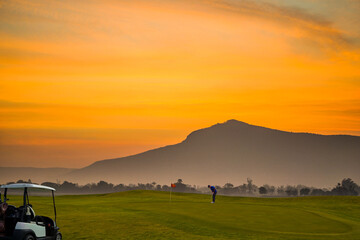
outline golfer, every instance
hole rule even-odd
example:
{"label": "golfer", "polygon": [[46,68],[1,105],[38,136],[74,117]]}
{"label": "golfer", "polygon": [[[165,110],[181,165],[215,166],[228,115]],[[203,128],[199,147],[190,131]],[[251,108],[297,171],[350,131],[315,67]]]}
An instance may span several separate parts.
{"label": "golfer", "polygon": [[213,201],[210,203],[215,203],[215,199],[217,192],[216,188],[213,186],[208,185],[208,188],[210,188],[213,194],[212,193],[212,197]]}

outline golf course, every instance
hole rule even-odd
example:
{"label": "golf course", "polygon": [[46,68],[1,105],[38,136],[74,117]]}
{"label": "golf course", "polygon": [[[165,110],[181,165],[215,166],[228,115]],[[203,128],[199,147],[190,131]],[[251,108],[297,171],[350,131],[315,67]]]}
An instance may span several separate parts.
{"label": "golf course", "polygon": [[[65,195],[56,197],[57,214],[57,221],[64,239],[327,239],[347,239],[351,240],[360,239],[360,197],[344,196],[306,197],[288,198],[258,198],[218,196],[215,204],[210,204],[210,195],[198,194],[173,193],[171,203],[168,192],[148,191],[129,191],[120,193],[89,195]],[[37,215],[42,215],[53,217],[52,201],[51,197],[30,196],[30,201]],[[23,199],[19,196],[10,196],[9,204],[20,206]]]}

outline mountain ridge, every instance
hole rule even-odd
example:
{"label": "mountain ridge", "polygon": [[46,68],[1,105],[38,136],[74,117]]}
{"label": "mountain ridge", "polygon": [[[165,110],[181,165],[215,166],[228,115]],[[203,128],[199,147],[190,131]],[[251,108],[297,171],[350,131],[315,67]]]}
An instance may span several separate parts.
{"label": "mountain ridge", "polygon": [[[225,182],[230,181],[241,181],[238,177],[234,177],[234,173],[231,169],[239,169],[243,182],[247,177],[262,178],[270,173],[261,173],[265,168],[272,169],[274,175],[283,175],[272,182],[269,176],[265,178],[274,184],[281,184],[280,179],[282,179],[282,184],[295,184],[304,183],[299,176],[297,182],[286,176],[286,169],[301,169],[305,171],[304,163],[310,170],[314,164],[319,172],[314,178],[318,178],[326,173],[320,173],[321,167],[327,171],[334,173],[334,169],[339,169],[339,177],[351,177],[353,173],[345,174],[349,169],[336,165],[336,158],[340,159],[340,155],[336,148],[340,147],[340,152],[350,150],[358,157],[360,153],[354,149],[360,146],[360,137],[348,135],[325,135],[309,133],[295,133],[253,125],[232,119],[225,122],[191,132],[182,142],[162,147],[126,157],[100,160],[82,169],[75,170],[68,175],[72,180],[80,179],[84,175],[97,177],[100,170],[106,170],[106,180],[125,182],[158,181],[163,184],[169,181],[174,181],[174,178],[183,178],[189,182],[205,184],[213,180]],[[360,167],[359,162],[353,157],[345,155],[344,161]],[[208,170],[210,176],[203,172],[205,166],[219,170],[222,174],[212,170]],[[324,158],[328,158],[327,162],[321,163],[315,159]],[[200,175],[204,180],[197,180],[193,175]],[[330,181],[331,175],[328,181],[319,181],[320,186]],[[284,172],[275,171],[273,167],[281,168]],[[338,181],[340,179],[334,179],[330,182]],[[246,169],[245,173],[240,169]],[[331,170],[330,166],[336,168]]]}
{"label": "mountain ridge", "polygon": [[179,143],[167,145],[157,148],[148,150],[144,152],[134,154],[122,157],[105,159],[96,161],[88,166],[84,167],[85,168],[90,166],[98,162],[106,161],[111,160],[115,160],[133,156],[136,156],[144,153],[149,152],[160,149],[170,146],[178,145],[179,144],[187,141],[195,134],[201,131],[213,128],[214,127],[226,124],[233,123],[239,123],[248,126],[256,127],[265,129],[284,133],[299,134],[306,134],[320,136],[339,136],[354,137],[358,137],[360,136],[348,135],[344,134],[328,135],[306,132],[296,132],[280,130],[251,124],[233,119],[229,119],[231,120],[228,120],[223,123],[218,123],[208,127],[196,130],[195,130],[189,134],[187,136],[184,140]]}

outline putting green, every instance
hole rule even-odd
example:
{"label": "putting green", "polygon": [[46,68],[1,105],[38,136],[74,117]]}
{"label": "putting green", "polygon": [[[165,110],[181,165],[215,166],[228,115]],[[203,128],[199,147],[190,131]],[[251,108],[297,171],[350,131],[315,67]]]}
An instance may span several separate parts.
{"label": "putting green", "polygon": [[[165,192],[143,191],[131,191],[119,193],[98,195],[68,196],[60,196],[56,197],[58,210],[58,222],[65,239],[216,239],[335,239],[360,239],[360,197],[314,197],[292,198],[251,198],[218,196],[216,204],[210,204],[210,195],[173,193],[172,202],[169,202],[169,194]],[[30,199],[37,214],[42,214],[52,216],[51,199],[44,197],[31,197]],[[14,201],[20,202],[20,198],[15,196]]]}

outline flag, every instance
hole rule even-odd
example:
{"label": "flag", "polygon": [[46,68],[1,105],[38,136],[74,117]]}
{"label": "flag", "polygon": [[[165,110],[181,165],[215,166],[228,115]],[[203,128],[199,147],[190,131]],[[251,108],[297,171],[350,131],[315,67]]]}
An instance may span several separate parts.
{"label": "flag", "polygon": [[172,188],[175,188],[177,186],[175,184],[171,183],[171,187],[169,193],[170,191],[170,201],[171,203],[171,198]]}

